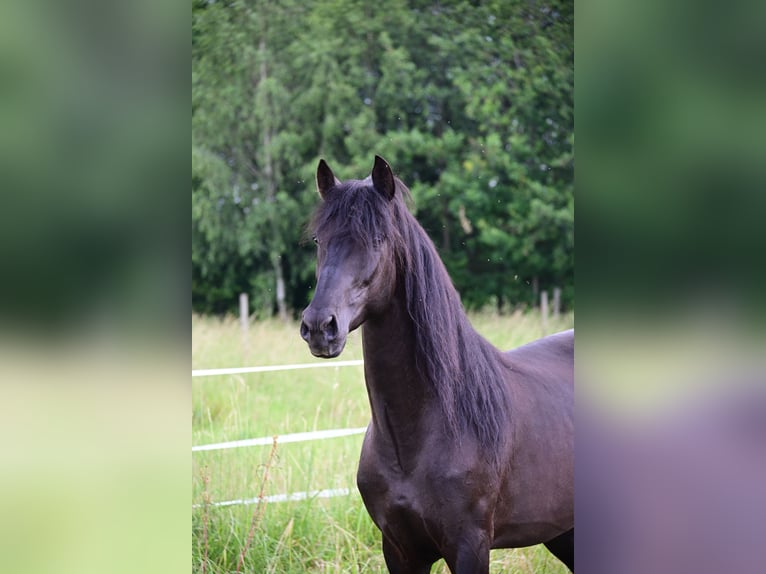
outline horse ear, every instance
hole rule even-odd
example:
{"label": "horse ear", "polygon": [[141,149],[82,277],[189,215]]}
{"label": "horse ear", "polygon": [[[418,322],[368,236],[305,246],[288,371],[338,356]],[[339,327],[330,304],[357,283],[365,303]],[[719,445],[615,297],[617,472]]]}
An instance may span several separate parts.
{"label": "horse ear", "polygon": [[377,155],[376,154],[372,174],[372,179],[374,188],[385,196],[389,200],[393,199],[395,192],[395,186],[393,173],[389,165],[384,159]]}
{"label": "horse ear", "polygon": [[317,169],[316,179],[317,189],[321,197],[325,199],[327,192],[332,188],[340,184],[341,183],[334,175],[331,169],[323,159],[320,159]]}

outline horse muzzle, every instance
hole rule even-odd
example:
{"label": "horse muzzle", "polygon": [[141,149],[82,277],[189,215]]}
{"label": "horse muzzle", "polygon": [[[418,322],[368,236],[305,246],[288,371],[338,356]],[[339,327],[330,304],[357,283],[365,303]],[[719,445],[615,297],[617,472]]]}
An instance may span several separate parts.
{"label": "horse muzzle", "polygon": [[347,332],[340,328],[337,317],[330,313],[316,313],[308,307],[304,312],[300,328],[301,337],[307,342],[312,355],[322,358],[334,358],[341,354],[345,346]]}

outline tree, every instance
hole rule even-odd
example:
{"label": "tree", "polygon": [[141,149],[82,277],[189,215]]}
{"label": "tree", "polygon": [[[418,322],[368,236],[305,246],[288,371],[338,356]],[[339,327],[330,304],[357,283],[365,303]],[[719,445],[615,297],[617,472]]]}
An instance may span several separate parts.
{"label": "tree", "polygon": [[467,306],[533,303],[536,287],[564,286],[566,303],[573,302],[573,7],[571,2],[501,1],[391,1],[380,7],[360,0],[322,0],[304,5],[296,0],[193,3],[192,123],[193,129],[193,251],[195,307],[213,312],[234,304],[237,290],[250,290],[265,312],[300,309],[309,300],[313,277],[313,252],[300,244],[301,227],[314,203],[313,178],[318,158],[325,156],[342,179],[368,174],[373,154],[383,154],[412,189],[418,218],[435,241]]}
{"label": "tree", "polygon": [[[295,237],[293,222],[300,218],[301,202],[287,190],[282,189],[282,184],[292,167],[289,154],[283,152],[289,138],[288,121],[290,94],[286,86],[290,79],[280,74],[288,69],[281,65],[277,55],[285,49],[301,10],[299,3],[237,0],[229,3],[193,4],[193,50],[192,101],[193,157],[217,158],[229,171],[227,181],[216,170],[217,178],[211,179],[209,170],[196,170],[202,181],[196,191],[204,189],[215,198],[217,214],[229,213],[230,233],[236,235],[238,263],[255,264],[249,270],[251,286],[271,282],[279,315],[286,319],[287,312],[285,276],[287,241]],[[210,247],[216,240],[209,230],[217,228],[205,222],[205,214],[212,215],[209,211],[192,213],[200,218],[193,229],[204,236]],[[198,266],[200,277],[211,276],[207,267]]]}

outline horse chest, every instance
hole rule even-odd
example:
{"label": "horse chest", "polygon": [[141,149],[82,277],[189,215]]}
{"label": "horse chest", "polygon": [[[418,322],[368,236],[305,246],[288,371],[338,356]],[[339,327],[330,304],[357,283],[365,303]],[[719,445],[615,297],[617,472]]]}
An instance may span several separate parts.
{"label": "horse chest", "polygon": [[389,469],[379,468],[375,470],[361,466],[357,477],[358,487],[370,515],[377,526],[388,538],[418,540],[429,543],[433,537],[435,526],[429,527],[433,522],[435,503],[428,494],[429,489],[424,488],[421,476],[405,476]]}
{"label": "horse chest", "polygon": [[376,522],[394,514],[409,513],[418,514],[420,507],[419,485],[423,482],[419,476],[403,472],[398,463],[385,462],[378,457],[366,456],[362,453],[357,478],[358,487],[365,503]]}
{"label": "horse chest", "polygon": [[368,511],[376,525],[385,533],[391,533],[421,540],[423,544],[434,544],[444,538],[444,530],[452,520],[473,515],[478,511],[483,514],[486,509],[484,487],[487,483],[469,469],[457,470],[455,465],[450,465],[449,456],[440,457],[441,465],[421,465],[406,472],[396,464],[363,450],[357,477],[358,487]]}

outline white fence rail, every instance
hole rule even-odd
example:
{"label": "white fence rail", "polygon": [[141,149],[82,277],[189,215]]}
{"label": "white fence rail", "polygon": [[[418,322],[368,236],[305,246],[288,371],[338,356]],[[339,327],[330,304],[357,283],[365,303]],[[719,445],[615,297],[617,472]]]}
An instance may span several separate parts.
{"label": "white fence rail", "polygon": [[[203,445],[192,446],[192,452],[220,450],[253,446],[272,445],[275,439],[278,444],[284,444],[328,439],[355,435],[364,433],[368,427],[356,427],[358,428],[333,429],[285,434],[267,437],[263,437]],[[339,361],[248,367],[192,370],[192,377],[204,377],[226,375],[320,368],[356,366],[364,365],[362,360],[350,360],[348,361]],[[317,498],[328,498],[340,496],[348,496],[351,492],[349,488],[327,489],[304,492],[286,493],[266,496],[261,499],[257,498],[242,499],[214,502],[209,503],[209,506],[223,506],[256,504],[261,500],[267,503],[295,501]],[[202,504],[194,504],[192,508],[200,508]]]}
{"label": "white fence rail", "polygon": [[253,446],[272,445],[275,439],[278,444],[284,444],[317,440],[341,437],[364,433],[367,427],[359,427],[357,428],[335,429],[294,433],[290,434],[256,438],[204,445],[192,446],[192,452],[228,449]]}
{"label": "white fence rail", "polygon": [[294,370],[316,368],[323,368],[353,366],[363,365],[363,360],[351,360],[347,361],[339,361],[308,363],[285,365],[257,366],[253,367],[207,369],[192,370],[192,377],[202,377],[232,374],[238,374]]}
{"label": "white fence rail", "polygon": [[[353,490],[346,488],[316,490],[305,492],[298,492],[286,494],[280,494],[265,496],[261,499],[257,497],[253,498],[214,502],[209,503],[208,506],[215,507],[220,507],[238,505],[249,505],[256,504],[260,501],[267,503],[298,501],[317,498],[331,498],[341,496],[348,496]],[[201,508],[205,504],[194,504],[191,508]]]}

